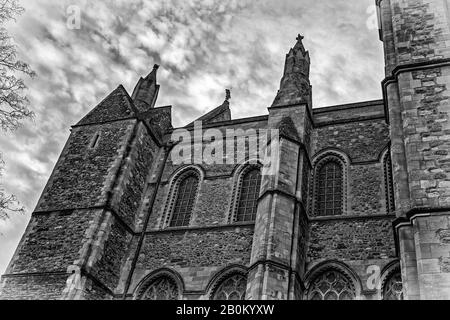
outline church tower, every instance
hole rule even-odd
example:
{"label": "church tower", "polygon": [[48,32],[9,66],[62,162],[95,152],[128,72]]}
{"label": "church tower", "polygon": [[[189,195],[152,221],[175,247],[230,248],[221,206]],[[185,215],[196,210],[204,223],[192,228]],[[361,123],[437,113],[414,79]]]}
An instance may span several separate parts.
{"label": "church tower", "polygon": [[71,129],[71,133],[51,176],[32,215],[29,225],[2,280],[0,288],[3,297],[26,299],[112,299],[121,274],[122,265],[137,228],[137,218],[148,178],[157,169],[154,164],[163,151],[162,135],[170,126],[170,111],[166,108],[154,108],[158,87],[156,80],[157,65],[148,76],[140,79],[131,98],[121,85],[108,96]]}
{"label": "church tower", "polygon": [[395,201],[397,219],[394,223],[397,251],[400,258],[405,299],[450,299],[450,91],[450,27],[449,0],[376,0],[380,18],[380,36],[384,44],[386,77],[382,84],[385,103],[389,115]]}

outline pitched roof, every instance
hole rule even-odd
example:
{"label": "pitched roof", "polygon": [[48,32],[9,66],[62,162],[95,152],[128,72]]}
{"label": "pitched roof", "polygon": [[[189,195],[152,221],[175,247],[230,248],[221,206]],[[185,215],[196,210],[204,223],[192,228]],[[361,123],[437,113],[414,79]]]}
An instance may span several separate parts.
{"label": "pitched roof", "polygon": [[98,123],[120,119],[132,117],[136,114],[136,110],[130,97],[125,89],[121,84],[112,92],[101,102],[92,110],[75,125],[82,125],[94,123]]}
{"label": "pitched roof", "polygon": [[229,101],[225,100],[223,104],[212,110],[194,121],[185,126],[188,127],[194,126],[195,121],[200,121],[205,124],[214,123],[214,122],[231,120],[231,112],[229,106]]}

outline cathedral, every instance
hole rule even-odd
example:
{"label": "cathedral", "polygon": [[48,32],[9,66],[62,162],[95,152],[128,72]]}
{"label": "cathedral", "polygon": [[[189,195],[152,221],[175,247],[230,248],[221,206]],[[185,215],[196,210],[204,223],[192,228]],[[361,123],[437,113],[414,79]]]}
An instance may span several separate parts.
{"label": "cathedral", "polygon": [[310,58],[300,36],[286,55],[284,73],[267,115],[237,119],[231,117],[229,90],[221,104],[195,121],[177,129],[171,125],[172,106],[156,106],[158,93],[157,64],[145,78],[140,78],[131,95],[120,85],[74,126],[34,211],[28,226],[0,283],[0,299],[223,300],[389,300],[450,299],[450,0],[377,0],[380,38],[384,45],[385,79],[380,79],[383,94],[380,100],[317,108],[312,107],[312,87],[309,80]]}

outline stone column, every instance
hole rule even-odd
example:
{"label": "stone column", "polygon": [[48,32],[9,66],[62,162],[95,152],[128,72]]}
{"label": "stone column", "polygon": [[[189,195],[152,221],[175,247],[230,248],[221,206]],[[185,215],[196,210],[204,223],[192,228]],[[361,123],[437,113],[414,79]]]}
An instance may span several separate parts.
{"label": "stone column", "polygon": [[307,152],[299,133],[305,134],[305,127],[307,107],[305,105],[270,109],[269,122],[269,128],[279,130],[279,137],[275,138],[277,143],[269,143],[271,161],[264,167],[255,229],[247,290],[247,299],[278,300],[298,299],[302,297],[305,260],[305,250],[307,235],[307,218],[304,204],[307,183],[306,179],[310,170]]}
{"label": "stone column", "polygon": [[450,299],[450,244],[448,240],[450,208],[450,26],[448,0],[378,0],[381,16],[381,33],[385,48],[386,78],[383,82],[384,95],[390,118],[392,148],[391,152],[393,164],[396,206],[398,218],[395,223],[397,247],[401,263],[405,299]]}

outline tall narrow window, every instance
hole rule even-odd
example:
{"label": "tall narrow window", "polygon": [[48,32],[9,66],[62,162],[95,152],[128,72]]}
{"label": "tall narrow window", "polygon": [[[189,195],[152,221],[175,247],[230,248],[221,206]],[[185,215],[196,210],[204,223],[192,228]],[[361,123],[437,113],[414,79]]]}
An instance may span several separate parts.
{"label": "tall narrow window", "polygon": [[90,146],[88,146],[92,149],[97,147],[99,140],[100,136],[99,132],[98,134],[97,132],[91,140]]}
{"label": "tall narrow window", "polygon": [[225,279],[215,291],[213,295],[213,300],[245,300],[245,295],[247,280],[245,276],[240,274],[236,274]]}
{"label": "tall narrow window", "polygon": [[308,300],[352,300],[356,297],[351,283],[342,273],[333,270],[329,270],[319,275],[312,283],[308,292]]}
{"label": "tall narrow window", "polygon": [[261,175],[259,169],[252,169],[243,176],[242,182],[236,218],[236,222],[255,221],[256,217],[257,209],[257,202],[260,190],[261,182]]}
{"label": "tall narrow window", "polygon": [[383,163],[384,169],[385,186],[386,200],[386,208],[388,213],[393,213],[395,210],[393,188],[392,167],[392,163],[391,158],[389,152],[385,155]]}
{"label": "tall narrow window", "polygon": [[188,226],[190,221],[197,192],[198,184],[198,179],[193,173],[184,178],[180,183],[177,189],[176,198],[173,211],[172,218],[170,223],[170,227],[179,227]]}
{"label": "tall narrow window", "polygon": [[343,170],[341,165],[338,161],[330,160],[320,167],[317,172],[316,199],[317,214],[321,216],[328,216],[341,215],[343,207]]}

